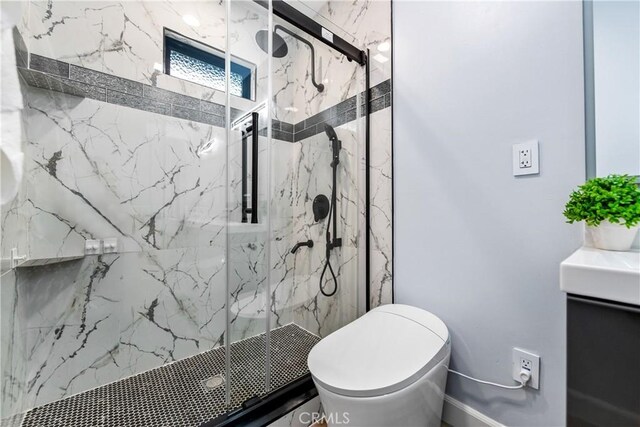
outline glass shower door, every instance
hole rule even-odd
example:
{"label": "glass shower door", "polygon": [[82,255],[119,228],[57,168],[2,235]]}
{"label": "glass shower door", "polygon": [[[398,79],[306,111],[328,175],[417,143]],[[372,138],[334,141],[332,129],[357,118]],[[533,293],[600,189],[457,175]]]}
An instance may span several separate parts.
{"label": "glass shower door", "polygon": [[[270,2],[234,1],[228,3],[229,20],[227,57],[228,83],[228,145],[227,332],[227,403],[233,408],[249,399],[262,396],[308,374],[307,354],[320,339],[356,318],[363,299],[364,237],[364,113],[365,67],[347,57],[272,13]],[[354,44],[356,40],[302,4],[295,3],[295,9],[320,22],[326,31]],[[243,79],[250,78],[251,97],[235,94],[233,85],[243,83]],[[234,64],[242,64],[253,71],[250,76],[237,75]]]}
{"label": "glass shower door", "polygon": [[[269,326],[273,351],[269,354],[271,374],[269,386],[276,389],[307,374],[307,356],[312,347],[323,337],[352,321],[358,316],[359,301],[362,296],[364,257],[360,255],[364,248],[363,230],[364,170],[363,166],[364,142],[364,124],[363,105],[365,82],[365,67],[350,61],[341,53],[279,17],[273,16],[274,43],[271,70],[273,101],[271,105],[272,137],[270,141],[271,161],[270,217],[271,231],[269,236],[270,258],[269,282],[271,287]],[[322,25],[326,37],[339,37],[355,45],[355,40],[323,17],[329,15],[328,5],[319,10],[312,10],[300,2],[286,2]]]}
{"label": "glass shower door", "polygon": [[227,329],[226,333],[227,355],[227,403],[234,409],[247,400],[264,395],[267,391],[268,363],[268,330],[267,326],[269,290],[268,276],[269,254],[268,236],[269,232],[269,144],[268,125],[270,121],[268,104],[270,100],[269,56],[256,42],[256,34],[270,25],[269,10],[251,0],[234,0],[227,3],[228,18],[226,61],[228,89],[227,94],[228,164],[227,187],[228,228],[227,239]]}

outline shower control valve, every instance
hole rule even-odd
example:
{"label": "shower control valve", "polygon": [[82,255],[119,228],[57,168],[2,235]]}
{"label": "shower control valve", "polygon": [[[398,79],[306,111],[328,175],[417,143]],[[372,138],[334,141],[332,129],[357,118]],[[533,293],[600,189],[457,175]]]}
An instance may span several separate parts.
{"label": "shower control valve", "polygon": [[332,242],[328,242],[327,245],[328,249],[330,249],[330,250],[337,247],[341,247],[342,245],[342,238],[334,238]]}

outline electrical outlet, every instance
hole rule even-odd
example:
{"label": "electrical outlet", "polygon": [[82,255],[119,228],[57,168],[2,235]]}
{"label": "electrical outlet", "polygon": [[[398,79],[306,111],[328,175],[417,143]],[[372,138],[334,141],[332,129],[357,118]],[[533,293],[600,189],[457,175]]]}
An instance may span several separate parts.
{"label": "electrical outlet", "polygon": [[523,370],[529,371],[530,379],[526,386],[536,389],[539,389],[540,363],[540,356],[518,348],[513,348],[512,370],[513,380],[520,381],[520,375]]}
{"label": "electrical outlet", "polygon": [[529,142],[517,144],[513,145],[512,151],[513,169],[513,175],[517,176],[535,174],[539,174],[539,154],[538,141],[534,140]]}
{"label": "electrical outlet", "polygon": [[102,241],[100,240],[86,240],[85,243],[85,254],[88,255],[97,255],[102,254]]}
{"label": "electrical outlet", "polygon": [[117,253],[118,251],[118,239],[116,238],[105,238],[103,241],[103,251],[105,254],[112,253]]}
{"label": "electrical outlet", "polygon": [[532,166],[531,163],[531,150],[528,148],[523,148],[519,150],[519,167],[520,169],[529,168]]}

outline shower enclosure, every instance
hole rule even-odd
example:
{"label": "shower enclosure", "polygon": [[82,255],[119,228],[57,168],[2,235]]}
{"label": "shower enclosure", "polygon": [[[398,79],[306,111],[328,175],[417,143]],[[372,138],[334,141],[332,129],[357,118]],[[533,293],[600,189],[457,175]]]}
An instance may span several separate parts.
{"label": "shower enclosure", "polygon": [[146,425],[191,426],[220,423],[308,375],[306,356],[315,342],[364,313],[366,301],[367,157],[367,58],[358,41],[324,18],[328,4],[249,0],[132,2],[35,1],[21,3],[21,18],[14,33],[17,65],[25,107],[21,116],[25,174],[16,198],[2,207],[1,284],[2,420],[8,425]]}

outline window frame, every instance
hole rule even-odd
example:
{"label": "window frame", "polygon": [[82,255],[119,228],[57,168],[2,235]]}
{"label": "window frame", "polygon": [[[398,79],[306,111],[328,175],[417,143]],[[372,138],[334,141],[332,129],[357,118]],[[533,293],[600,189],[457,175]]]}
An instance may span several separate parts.
{"label": "window frame", "polygon": [[[170,57],[172,50],[195,59],[225,70],[225,52],[203,43],[185,36],[165,27],[163,29],[163,70],[164,74],[202,86],[211,87],[196,82],[171,75],[171,61]],[[242,87],[242,95],[231,94],[234,96],[252,101],[255,101],[256,89],[256,65],[250,62],[232,55],[231,58],[231,72],[239,75],[243,78]],[[222,89],[212,88],[216,90]]]}

